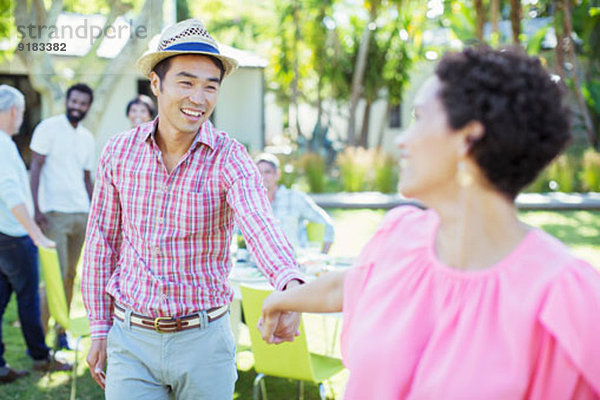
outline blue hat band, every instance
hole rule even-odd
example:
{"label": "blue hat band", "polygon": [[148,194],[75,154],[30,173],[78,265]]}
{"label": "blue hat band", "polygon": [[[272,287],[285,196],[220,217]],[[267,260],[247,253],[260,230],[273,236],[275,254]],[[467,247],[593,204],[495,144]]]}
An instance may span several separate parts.
{"label": "blue hat band", "polygon": [[172,45],[162,50],[165,51],[197,51],[206,52],[218,55],[220,55],[219,50],[210,44],[194,42],[186,42],[188,43],[183,43]]}

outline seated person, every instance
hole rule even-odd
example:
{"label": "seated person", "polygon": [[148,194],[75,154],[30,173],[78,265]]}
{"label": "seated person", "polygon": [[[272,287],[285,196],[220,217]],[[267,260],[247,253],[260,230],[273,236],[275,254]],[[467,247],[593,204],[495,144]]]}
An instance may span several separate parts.
{"label": "seated person", "polygon": [[156,109],[154,103],[150,97],[145,95],[139,95],[133,99],[127,104],[126,109],[126,115],[130,122],[132,129],[139,125],[143,123],[151,121],[155,117],[156,113]]}
{"label": "seated person", "polygon": [[306,223],[311,222],[324,225],[325,229],[321,253],[328,253],[334,238],[334,229],[332,220],[323,209],[318,206],[310,197],[303,193],[278,185],[281,176],[278,157],[264,152],[255,160],[261,174],[275,216],[279,221],[283,230],[291,244],[296,248],[306,247],[308,243],[305,226]]}

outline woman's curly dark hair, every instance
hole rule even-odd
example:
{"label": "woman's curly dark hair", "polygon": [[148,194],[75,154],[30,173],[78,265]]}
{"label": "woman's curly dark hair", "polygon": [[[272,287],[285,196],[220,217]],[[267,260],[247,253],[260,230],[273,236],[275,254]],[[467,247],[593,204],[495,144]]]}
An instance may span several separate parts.
{"label": "woman's curly dark hair", "polygon": [[471,121],[479,121],[485,128],[484,135],[472,145],[470,152],[490,182],[497,190],[513,199],[525,187],[532,182],[543,168],[562,151],[570,139],[570,111],[563,101],[563,91],[542,66],[538,58],[530,57],[517,47],[496,50],[484,46],[475,48],[468,48],[458,53],[447,53],[438,64],[435,73],[443,84],[439,96],[447,113],[450,126],[458,130]]}

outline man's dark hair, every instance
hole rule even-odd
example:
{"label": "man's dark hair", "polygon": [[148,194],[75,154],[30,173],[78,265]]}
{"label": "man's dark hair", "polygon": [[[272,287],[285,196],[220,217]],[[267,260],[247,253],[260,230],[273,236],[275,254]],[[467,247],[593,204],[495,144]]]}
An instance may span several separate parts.
{"label": "man's dark hair", "polygon": [[87,85],[83,83],[77,83],[68,88],[66,96],[67,101],[73,91],[77,91],[88,94],[90,98],[90,106],[93,102],[93,90]]}
{"label": "man's dark hair", "polygon": [[[156,64],[152,70],[157,74],[160,80],[160,89],[162,92],[162,82],[164,77],[170,68],[170,61],[174,56],[162,60]],[[220,72],[220,77],[219,82],[222,82],[225,73],[225,69],[221,60],[213,56],[202,54],[204,56],[210,58],[213,63],[219,68]]]}
{"label": "man's dark hair", "polygon": [[502,193],[514,199],[520,191],[534,180],[540,171],[562,151],[570,139],[570,112],[563,100],[563,90],[543,67],[537,58],[528,56],[523,50],[516,48],[493,50],[486,46],[468,48],[461,52],[445,54],[434,72],[443,84],[439,96],[448,116],[449,125],[454,129],[459,129],[472,121],[478,121],[485,127],[484,135],[473,143],[470,152],[491,184]]}

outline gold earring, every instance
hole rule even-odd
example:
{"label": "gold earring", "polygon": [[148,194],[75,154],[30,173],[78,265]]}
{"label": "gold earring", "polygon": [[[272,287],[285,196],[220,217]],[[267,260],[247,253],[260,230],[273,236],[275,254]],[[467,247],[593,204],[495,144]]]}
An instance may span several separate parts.
{"label": "gold earring", "polygon": [[466,164],[465,162],[461,160],[458,164],[457,171],[457,180],[460,186],[464,188],[465,187],[467,187],[471,185],[473,181],[473,177],[472,176],[467,169]]}

